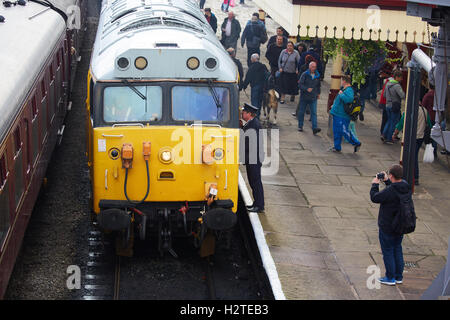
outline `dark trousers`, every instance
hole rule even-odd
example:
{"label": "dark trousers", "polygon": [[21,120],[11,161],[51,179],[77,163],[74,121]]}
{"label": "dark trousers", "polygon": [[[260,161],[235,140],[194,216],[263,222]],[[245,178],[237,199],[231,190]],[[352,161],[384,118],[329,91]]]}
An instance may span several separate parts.
{"label": "dark trousers", "polygon": [[248,53],[247,64],[250,69],[251,63],[252,65],[251,60],[251,55],[255,53],[259,54],[260,56],[260,49],[259,47],[257,48],[247,48]]}
{"label": "dark trousers", "polygon": [[402,280],[403,278],[404,263],[403,256],[402,247],[401,242],[402,244],[403,235],[400,236],[387,234],[380,229],[379,232],[379,239],[386,271],[386,277],[389,279]]}
{"label": "dark trousers", "polygon": [[379,104],[379,108],[383,109],[382,110],[382,118],[380,130],[380,134],[383,135],[384,128],[387,122],[387,118],[386,105],[384,104]]}
{"label": "dark trousers", "polygon": [[416,139],[416,144],[415,161],[415,168],[414,175],[415,181],[418,181],[419,179],[419,168],[418,157],[420,149],[423,143],[423,138],[419,139]]}
{"label": "dark trousers", "polygon": [[315,100],[307,100],[300,98],[297,110],[298,126],[298,128],[303,128],[304,119],[304,115],[308,107],[310,110],[310,115],[312,123],[312,129],[316,129],[317,127],[317,99]]}
{"label": "dark trousers", "polygon": [[205,1],[207,0],[200,0],[199,5],[200,5],[200,9],[203,9],[205,4]]}
{"label": "dark trousers", "polygon": [[264,192],[262,183],[261,178],[261,164],[246,164],[246,168],[248,180],[251,188],[252,190],[254,201],[253,206],[255,206],[261,209],[264,209]]}
{"label": "dark trousers", "polygon": [[261,83],[260,85],[256,85],[252,87],[251,88],[251,104],[256,107],[258,108],[257,117],[259,118],[261,111],[262,102],[263,98],[263,86]]}
{"label": "dark trousers", "polygon": [[392,136],[394,132],[396,126],[401,117],[401,116],[400,112],[394,112],[392,111],[392,107],[386,107],[387,120],[386,124],[384,128],[383,133],[384,138],[388,141],[392,141]]}

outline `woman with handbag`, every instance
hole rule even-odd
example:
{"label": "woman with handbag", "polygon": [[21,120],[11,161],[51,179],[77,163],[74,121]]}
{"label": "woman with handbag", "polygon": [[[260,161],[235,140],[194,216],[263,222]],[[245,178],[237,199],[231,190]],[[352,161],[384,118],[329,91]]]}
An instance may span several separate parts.
{"label": "woman with handbag", "polygon": [[386,98],[386,104],[387,122],[385,126],[383,131],[383,135],[382,139],[384,143],[393,145],[392,137],[396,126],[401,116],[401,100],[405,98],[405,94],[400,84],[403,78],[402,71],[398,70],[393,73],[394,79],[389,81],[386,85],[384,93]]}
{"label": "woman with handbag", "polygon": [[[419,185],[419,170],[418,157],[420,149],[423,143],[427,144],[431,144],[431,131],[432,125],[430,116],[426,109],[421,105],[419,105],[419,108],[417,120],[416,146],[415,155],[415,160],[414,181],[415,185]],[[405,113],[403,113],[401,118],[395,127],[395,131],[391,139],[397,138],[398,134],[403,130]]]}
{"label": "woman with handbag", "polygon": [[285,50],[281,51],[278,61],[279,70],[276,74],[276,77],[279,77],[280,81],[280,87],[281,93],[280,102],[282,105],[285,101],[285,95],[287,94],[291,95],[291,101],[295,100],[293,99],[298,93],[298,64],[300,57],[298,51],[294,50],[294,43],[291,41],[289,41]]}

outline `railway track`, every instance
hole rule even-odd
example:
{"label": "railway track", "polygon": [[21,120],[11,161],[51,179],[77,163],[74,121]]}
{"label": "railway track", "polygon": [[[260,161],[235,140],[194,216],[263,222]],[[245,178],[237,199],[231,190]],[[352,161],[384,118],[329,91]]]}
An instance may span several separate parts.
{"label": "railway track", "polygon": [[274,298],[265,282],[263,272],[258,258],[257,248],[252,242],[249,226],[249,222],[245,218],[246,214],[241,214],[242,216],[234,229],[229,235],[221,237],[217,242],[216,255],[200,259],[197,252],[187,240],[179,241],[174,247],[178,254],[179,258],[174,258],[169,255],[160,257],[153,240],[135,243],[135,256],[131,258],[115,256],[114,244],[112,235],[103,236],[94,223],[89,233],[87,258],[86,262],[84,282],[82,286],[82,300],[114,300],[143,299],[156,300],[161,299],[202,300],[249,299],[256,300]]}

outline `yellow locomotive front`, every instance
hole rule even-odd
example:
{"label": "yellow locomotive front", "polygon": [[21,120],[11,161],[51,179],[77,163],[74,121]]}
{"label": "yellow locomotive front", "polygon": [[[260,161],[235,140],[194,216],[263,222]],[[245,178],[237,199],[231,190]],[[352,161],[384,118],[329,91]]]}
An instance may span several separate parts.
{"label": "yellow locomotive front", "polygon": [[108,230],[127,231],[128,236],[135,227],[143,240],[152,226],[160,235],[160,250],[169,250],[171,246],[171,235],[178,232],[199,237],[206,227],[215,230],[231,229],[236,220],[235,214],[237,209],[238,186],[239,133],[238,124],[237,92],[235,83],[172,82],[168,81],[103,83],[98,80],[89,94],[88,109],[93,121],[89,121],[89,164],[91,169],[93,205],[100,227]]}
{"label": "yellow locomotive front", "polygon": [[126,247],[136,235],[144,240],[149,232],[157,234],[160,252],[171,251],[171,239],[178,234],[193,237],[197,243],[202,242],[209,230],[228,230],[235,224],[238,198],[239,132],[239,111],[238,74],[235,65],[214,34],[200,10],[189,2],[176,0],[168,4],[156,3],[152,6],[138,5],[131,1],[129,10],[115,2],[104,2],[88,77],[87,115],[88,155],[92,188],[92,206],[100,227],[121,234]]}

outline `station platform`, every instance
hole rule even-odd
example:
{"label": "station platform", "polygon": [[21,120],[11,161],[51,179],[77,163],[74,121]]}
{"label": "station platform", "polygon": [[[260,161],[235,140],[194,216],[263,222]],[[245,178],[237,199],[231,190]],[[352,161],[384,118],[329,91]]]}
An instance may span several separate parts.
{"label": "station platform", "polygon": [[[263,167],[263,181],[266,207],[265,212],[252,217],[260,227],[253,230],[264,240],[270,254],[268,267],[272,273],[273,284],[282,291],[277,297],[295,300],[304,299],[419,299],[445,265],[446,261],[450,231],[450,193],[448,189],[450,174],[445,156],[438,154],[439,159],[431,164],[420,163],[420,185],[415,187],[414,202],[418,219],[416,231],[405,236],[403,242],[405,269],[403,285],[373,287],[369,283],[374,284],[374,273],[369,266],[378,266],[383,277],[385,270],[378,238],[377,216],[379,206],[370,201],[369,191],[375,174],[399,162],[400,154],[400,144],[386,145],[381,143],[379,131],[381,112],[374,101],[366,103],[364,122],[357,122],[356,130],[363,147],[354,155],[352,145],[343,143],[343,154],[337,154],[327,151],[333,142],[328,135],[328,115],[326,111],[332,65],[328,64],[318,106],[318,123],[323,132],[313,136],[308,115],[305,115],[304,132],[297,132],[297,121],[292,115],[298,103],[298,95],[293,103],[287,95],[285,104],[279,104],[277,125],[271,128],[279,130],[279,168],[276,174],[264,175],[267,169]],[[252,13],[259,11],[253,1],[245,0],[245,5],[241,5],[236,0],[236,6],[229,9],[234,12],[243,30]],[[227,13],[220,11],[222,0],[207,0],[204,7],[211,7],[218,20],[218,37],[221,33],[220,27]],[[242,63],[246,74],[247,68],[247,50],[238,44],[237,57]],[[275,34],[278,23],[267,17],[266,26],[269,37]],[[240,95],[241,104],[249,102],[250,88]],[[264,57],[266,45],[261,45],[261,62],[269,64]],[[246,181],[245,167],[241,166],[242,178]],[[419,159],[423,158],[422,149]]]}

